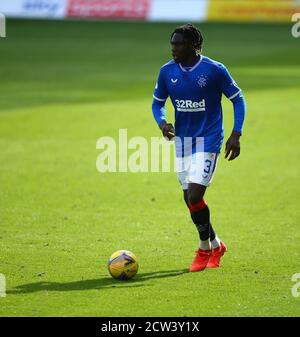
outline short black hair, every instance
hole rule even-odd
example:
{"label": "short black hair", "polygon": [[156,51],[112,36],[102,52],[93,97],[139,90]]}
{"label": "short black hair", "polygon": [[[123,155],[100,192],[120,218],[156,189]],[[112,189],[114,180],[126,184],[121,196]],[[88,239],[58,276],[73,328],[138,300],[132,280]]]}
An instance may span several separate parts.
{"label": "short black hair", "polygon": [[176,27],[176,29],[172,32],[171,37],[172,38],[175,33],[179,33],[183,35],[185,39],[191,43],[194,47],[196,51],[201,51],[203,43],[203,37],[201,32],[198,28],[193,25],[189,23]]}

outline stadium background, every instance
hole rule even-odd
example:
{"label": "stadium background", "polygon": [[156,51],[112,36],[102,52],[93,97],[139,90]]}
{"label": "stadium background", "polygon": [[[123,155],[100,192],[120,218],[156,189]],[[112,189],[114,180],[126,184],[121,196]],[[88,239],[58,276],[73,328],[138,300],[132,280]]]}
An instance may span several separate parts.
{"label": "stadium background", "polygon": [[[6,277],[6,297],[0,297],[0,316],[299,316],[299,297],[295,297],[295,274],[300,272],[299,259],[299,139],[300,39],[292,36],[292,14],[300,12],[299,1],[142,0],[138,1],[72,0],[13,0],[0,3],[0,12],[7,16],[6,37],[0,39],[0,224],[0,273]],[[119,128],[128,128],[128,137],[141,135],[148,138],[160,135],[151,115],[152,93],[159,67],[170,58],[168,39],[175,26],[189,21],[195,23],[204,33],[204,54],[226,64],[243,90],[247,103],[247,115],[240,158],[231,164],[221,158],[213,184],[207,194],[216,230],[230,248],[220,269],[191,274],[187,270],[198,242],[198,236],[185,208],[175,173],[113,173],[101,174],[94,168],[98,152],[95,147],[98,138],[104,136],[118,137]],[[139,258],[140,270],[136,278],[129,282],[117,282],[108,276],[106,262],[111,253],[122,248],[132,250]],[[225,132],[228,137],[232,124],[232,106],[224,99]],[[168,102],[168,117],[172,121],[172,108]]]}
{"label": "stadium background", "polygon": [[178,20],[197,21],[269,21],[285,22],[290,21],[293,14],[299,11],[299,0],[243,0],[239,1],[233,0],[136,0],[27,0],[13,0],[0,3],[0,9],[2,13],[9,17],[43,18],[54,19],[72,18],[111,19],[134,19],[152,21],[174,21]]}

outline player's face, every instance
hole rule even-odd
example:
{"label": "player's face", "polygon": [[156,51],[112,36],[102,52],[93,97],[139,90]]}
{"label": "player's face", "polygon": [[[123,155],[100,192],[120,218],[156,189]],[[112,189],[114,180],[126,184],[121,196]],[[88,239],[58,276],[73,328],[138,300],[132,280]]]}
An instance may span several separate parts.
{"label": "player's face", "polygon": [[173,58],[176,63],[184,63],[190,56],[194,51],[184,38],[184,36],[183,35],[179,33],[175,33],[172,37],[170,42],[171,46],[171,49]]}

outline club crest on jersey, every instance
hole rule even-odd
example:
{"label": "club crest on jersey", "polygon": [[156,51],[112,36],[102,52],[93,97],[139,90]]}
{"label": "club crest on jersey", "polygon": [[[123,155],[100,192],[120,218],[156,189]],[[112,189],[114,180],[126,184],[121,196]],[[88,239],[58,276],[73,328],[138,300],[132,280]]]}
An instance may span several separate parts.
{"label": "club crest on jersey", "polygon": [[201,76],[197,78],[197,82],[198,84],[201,88],[206,86],[207,82],[207,77],[202,75]]}
{"label": "club crest on jersey", "polygon": [[171,78],[171,82],[172,84],[176,84],[178,80],[179,79],[175,79]]}

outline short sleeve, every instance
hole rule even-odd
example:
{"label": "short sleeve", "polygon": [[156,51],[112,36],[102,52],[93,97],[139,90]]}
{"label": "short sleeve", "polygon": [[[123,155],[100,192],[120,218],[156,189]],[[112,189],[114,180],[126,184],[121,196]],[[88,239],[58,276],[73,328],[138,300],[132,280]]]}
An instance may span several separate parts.
{"label": "short sleeve", "polygon": [[241,90],[227,69],[223,64],[219,64],[218,78],[219,86],[222,92],[230,100],[236,97],[241,91]]}
{"label": "short sleeve", "polygon": [[163,69],[161,69],[158,77],[156,85],[154,91],[153,95],[154,99],[158,100],[159,101],[166,101],[169,95],[168,92],[164,78],[164,74]]}

